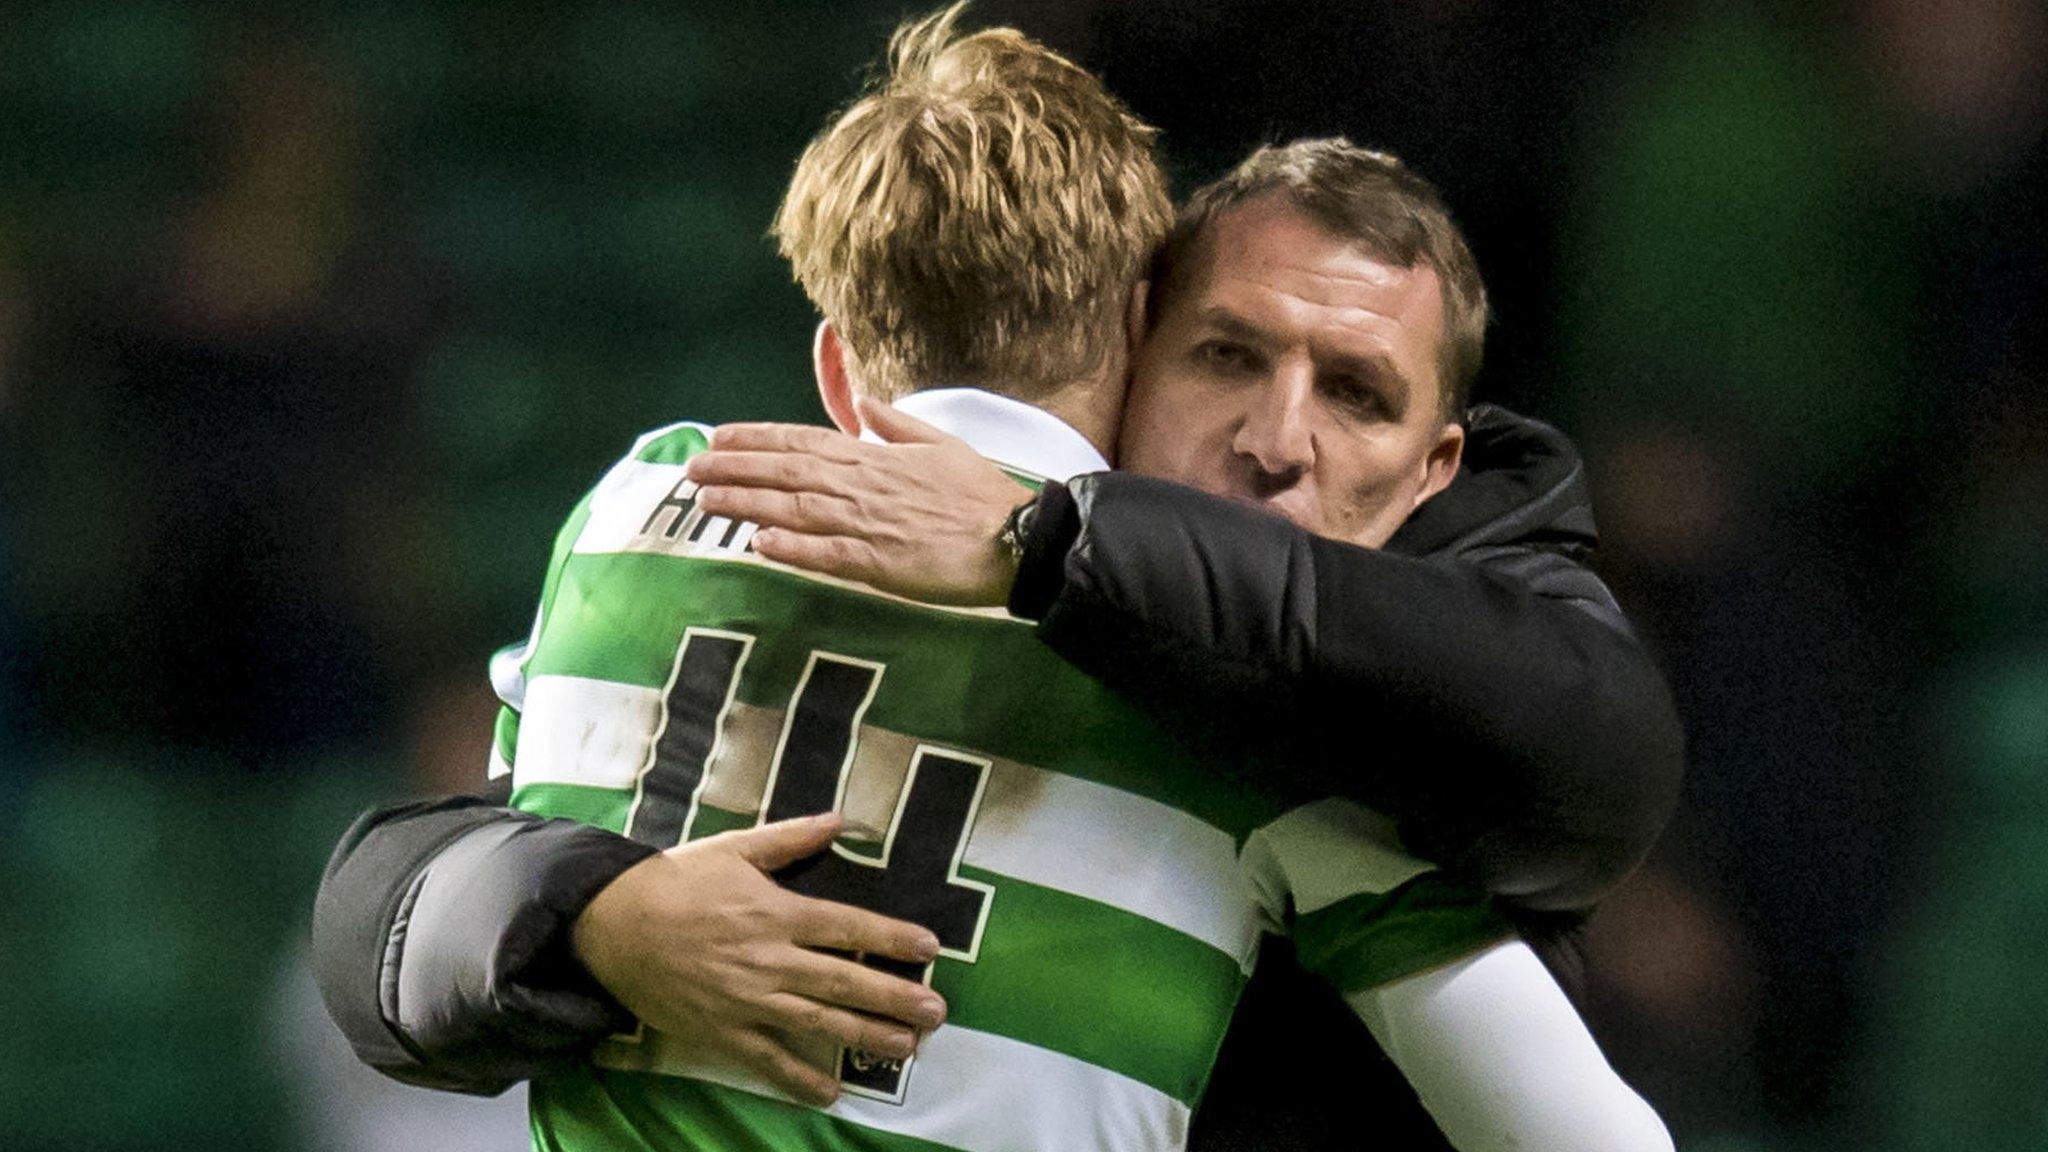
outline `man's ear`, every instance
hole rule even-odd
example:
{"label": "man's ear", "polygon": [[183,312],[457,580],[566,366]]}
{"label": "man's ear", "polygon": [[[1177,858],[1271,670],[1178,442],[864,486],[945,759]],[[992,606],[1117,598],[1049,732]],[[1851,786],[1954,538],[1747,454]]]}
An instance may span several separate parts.
{"label": "man's ear", "polygon": [[834,425],[845,434],[858,437],[863,428],[855,411],[853,386],[847,373],[843,343],[833,323],[829,319],[820,322],[814,338],[813,357],[814,371],[822,404]]}
{"label": "man's ear", "polygon": [[1439,430],[1436,441],[1423,461],[1424,477],[1413,506],[1417,507],[1450,485],[1458,473],[1465,441],[1465,430],[1460,422],[1452,421],[1444,424]]}

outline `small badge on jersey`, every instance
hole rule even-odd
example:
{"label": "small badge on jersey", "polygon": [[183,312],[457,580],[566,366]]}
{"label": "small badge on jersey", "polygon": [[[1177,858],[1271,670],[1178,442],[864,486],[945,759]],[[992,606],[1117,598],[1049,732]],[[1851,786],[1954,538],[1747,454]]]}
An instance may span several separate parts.
{"label": "small badge on jersey", "polygon": [[903,1102],[910,1063],[915,1059],[901,1060],[875,1055],[859,1049],[841,1048],[839,1060],[839,1078],[845,1090],[856,1095],[898,1104]]}

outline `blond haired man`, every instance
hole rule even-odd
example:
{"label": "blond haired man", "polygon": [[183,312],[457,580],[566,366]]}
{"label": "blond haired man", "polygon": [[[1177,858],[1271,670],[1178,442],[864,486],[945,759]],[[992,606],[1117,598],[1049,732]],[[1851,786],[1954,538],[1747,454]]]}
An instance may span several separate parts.
{"label": "blond haired man", "polygon": [[[498,663],[515,807],[595,823],[667,853],[595,898],[575,937],[583,962],[646,1026],[599,1047],[588,1064],[535,1078],[531,1095],[537,1144],[545,1148],[1177,1148],[1259,941],[1258,912],[1237,880],[1236,845],[1269,802],[1216,790],[1171,736],[1035,643],[1027,626],[997,614],[938,611],[772,565],[751,551],[749,525],[701,513],[682,468],[713,432],[687,423],[649,433],[601,482],[561,536],[532,639]],[[1009,29],[954,35],[955,9],[900,31],[887,75],[806,149],[775,227],[786,256],[826,319],[815,340],[817,378],[827,411],[851,432],[856,394],[890,397],[1030,481],[1104,470],[1122,407],[1130,295],[1172,219],[1150,132],[1083,70]],[[813,1098],[839,1097],[822,1111],[785,1100],[757,1071],[773,1029],[719,1046],[659,1016],[658,943],[628,914],[638,887],[686,882],[672,870],[720,846],[720,829],[799,837],[784,821],[841,813],[848,833],[823,854],[759,856],[798,897],[847,903],[921,927],[925,938],[881,966],[946,995],[950,1022],[910,1046],[848,1013],[839,1045],[807,1056],[830,1077]],[[1475,943],[1502,930],[1475,904],[1464,929]]]}

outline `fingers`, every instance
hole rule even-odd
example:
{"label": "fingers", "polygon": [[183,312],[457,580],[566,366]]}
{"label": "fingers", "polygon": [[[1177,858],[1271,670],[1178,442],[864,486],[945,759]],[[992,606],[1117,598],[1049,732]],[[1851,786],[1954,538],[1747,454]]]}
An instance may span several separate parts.
{"label": "fingers", "polygon": [[725,833],[721,837],[725,843],[755,867],[765,872],[772,872],[824,850],[838,833],[843,825],[843,817],[835,811],[766,824],[756,828]]}
{"label": "fingers", "polygon": [[843,490],[858,473],[846,474],[843,470],[849,467],[859,469],[858,461],[837,461],[800,453],[768,450],[733,450],[718,449],[692,456],[685,464],[686,475],[701,486],[741,486],[789,491],[836,492]]}
{"label": "fingers", "polygon": [[714,429],[710,442],[712,448],[720,452],[736,451],[802,454],[835,461],[852,462],[858,459],[859,441],[835,430],[814,426],[778,423],[755,422],[724,424]]}
{"label": "fingers", "polygon": [[839,1098],[839,1084],[836,1077],[802,1059],[780,1038],[749,1030],[732,1035],[730,1042],[734,1050],[756,1073],[799,1102],[819,1107],[827,1106]]}
{"label": "fingers", "polygon": [[870,582],[877,568],[873,546],[864,540],[845,536],[817,534],[785,528],[764,528],[753,537],[753,549],[762,557],[805,570],[857,581]]}
{"label": "fingers", "polygon": [[771,1025],[782,1031],[799,1035],[806,1034],[862,1051],[898,1060],[908,1059],[916,1050],[917,1032],[903,1024],[871,1017],[796,995],[777,996],[765,1005]]}
{"label": "fingers", "polygon": [[849,500],[808,491],[779,491],[767,488],[727,487],[701,487],[696,495],[697,505],[705,514],[772,527],[783,527],[811,533],[843,533],[857,529],[857,511]]}
{"label": "fingers", "polygon": [[922,984],[874,969],[842,956],[802,950],[790,959],[787,984],[790,990],[811,1000],[906,1024],[926,1033],[938,1027],[946,1017],[946,1006],[943,998]]}
{"label": "fingers", "polygon": [[942,443],[956,439],[933,426],[871,396],[863,395],[855,399],[856,413],[864,427],[888,443]]}
{"label": "fingers", "polygon": [[914,963],[925,963],[938,957],[939,939],[929,930],[917,924],[890,918],[856,906],[799,896],[800,904],[793,910],[793,942],[800,946],[863,954]]}

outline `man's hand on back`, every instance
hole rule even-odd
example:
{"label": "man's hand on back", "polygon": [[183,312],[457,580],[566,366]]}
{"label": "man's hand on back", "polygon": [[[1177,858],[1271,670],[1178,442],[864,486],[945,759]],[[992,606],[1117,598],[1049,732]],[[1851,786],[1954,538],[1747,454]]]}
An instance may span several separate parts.
{"label": "man's hand on back", "polygon": [[1015,557],[997,539],[1011,511],[1034,494],[957,438],[865,396],[856,401],[861,420],[886,443],[873,445],[829,429],[787,424],[731,424],[716,429],[709,450],[690,459],[687,474],[701,486],[696,503],[705,513],[760,524],[753,546],[762,557],[931,603],[996,606],[1006,603],[1016,572]]}
{"label": "man's hand on back", "polygon": [[926,929],[854,907],[803,897],[779,887],[767,874],[826,848],[841,826],[838,814],[826,814],[705,838],[649,858],[620,875],[591,901],[572,927],[575,952],[593,976],[644,1023],[681,1040],[699,1056],[743,1066],[804,1102],[829,1103],[839,1094],[836,1078],[796,1054],[813,1037],[900,1060],[912,1054],[918,1034],[936,1028],[944,1019],[945,1004],[932,990],[819,949],[925,963],[937,955],[939,941]]}

